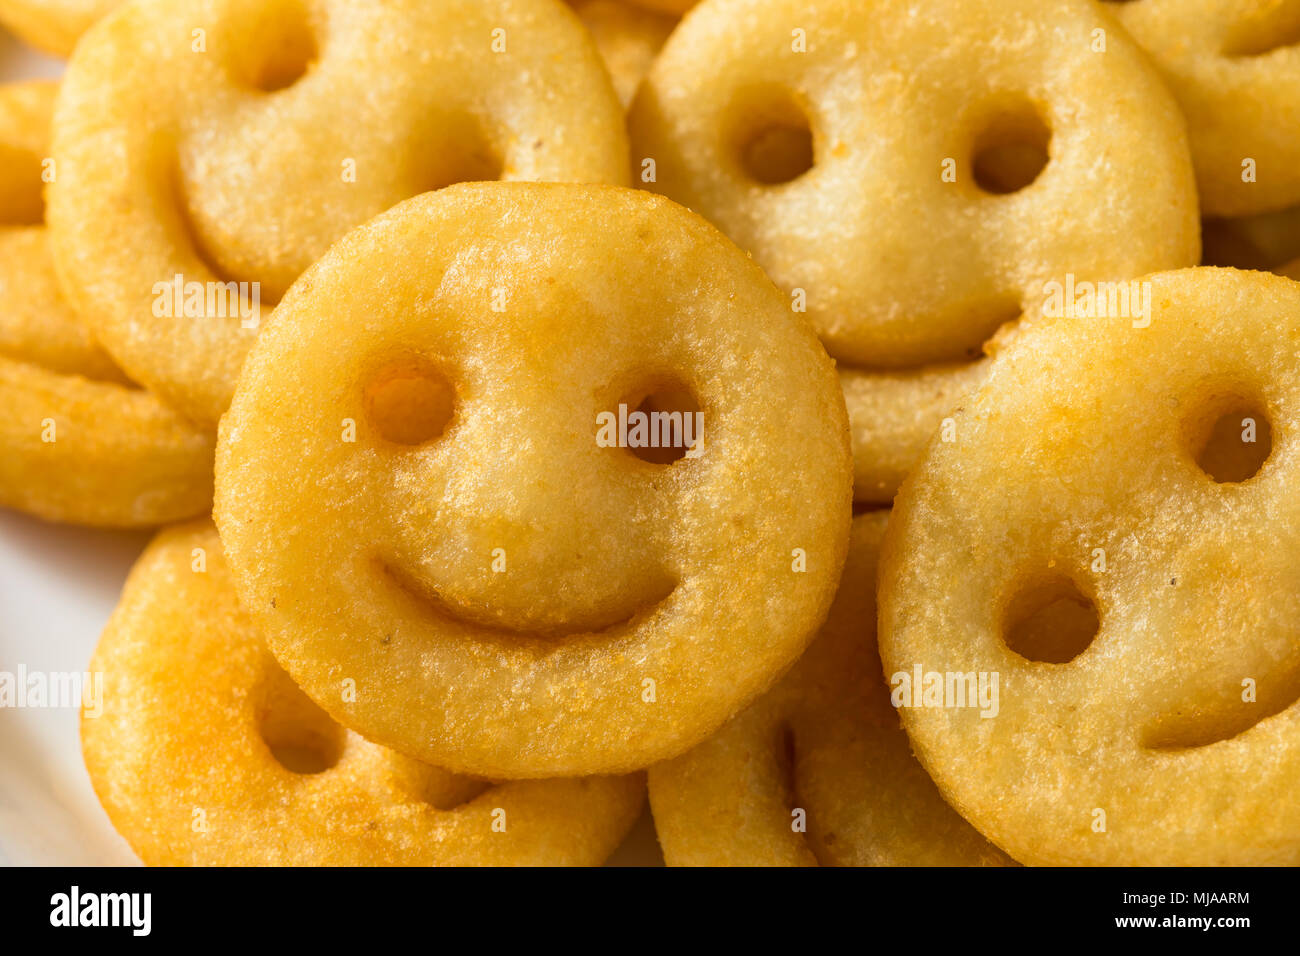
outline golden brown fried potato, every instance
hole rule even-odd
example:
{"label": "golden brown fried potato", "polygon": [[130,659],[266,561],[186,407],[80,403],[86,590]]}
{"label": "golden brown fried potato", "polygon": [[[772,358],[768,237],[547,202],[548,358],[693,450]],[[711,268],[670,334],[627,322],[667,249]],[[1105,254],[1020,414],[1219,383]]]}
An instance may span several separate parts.
{"label": "golden brown fried potato", "polygon": [[[63,377],[79,376],[96,381],[127,385],[131,384],[72,312],[60,290],[49,251],[47,230],[42,225],[20,226],[0,224],[0,356],[21,360]],[[4,88],[0,86],[0,112],[3,108]]]}
{"label": "golden brown fried potato", "polygon": [[37,226],[44,222],[44,208],[42,182],[49,154],[50,124],[54,101],[58,88],[56,83],[47,81],[30,81],[0,85],[0,169],[4,174],[0,179],[0,223],[6,226],[21,225]]}
{"label": "golden brown fried potato", "polygon": [[[1300,863],[1300,807],[1292,797],[1300,780],[1300,543],[1298,430],[1300,426],[1300,284],[1266,273],[1196,268],[1150,276],[1150,319],[1062,318],[1030,325],[995,358],[985,382],[956,414],[953,441],[935,441],[898,496],[881,558],[879,640],[886,674],[922,672],[924,688],[901,713],[918,755],[952,805],[1011,856],[1031,864],[1204,865]],[[991,720],[948,692],[949,675],[998,675],[1001,708]]]}
{"label": "golden brown fried potato", "polygon": [[1203,211],[1214,216],[1238,216],[1275,210],[1300,203],[1300,47],[1300,5],[1276,0],[1141,0],[1107,5],[1155,61],[1186,116]]}
{"label": "golden brown fried potato", "polygon": [[211,508],[213,435],[193,427],[153,396],[131,385],[76,317],[60,291],[49,252],[47,231],[42,224],[42,179],[47,166],[49,120],[57,87],[40,82],[0,86],[0,495],[0,503],[54,521],[113,527],[147,526],[190,517]]}
{"label": "golden brown fried potato", "polygon": [[148,865],[598,865],[614,850],[639,814],[645,788],[638,775],[493,784],[461,777],[415,762],[343,730],[308,699],[280,669],[237,599],[216,532],[207,520],[162,531],[140,558],[91,662],[91,671],[103,675],[101,710],[93,702],[82,710],[82,747],[93,784],[115,826]]}
{"label": "golden brown fried potato", "polygon": [[866,15],[859,0],[711,0],[684,19],[656,61],[629,113],[634,171],[642,184],[698,211],[746,249],[810,319],[843,370],[854,430],[858,500],[887,503],[914,457],[976,374],[967,368],[999,327],[1040,304],[1049,281],[1128,278],[1158,269],[1194,265],[1199,257],[1196,193],[1182,116],[1142,52],[1095,6],[1071,0],[934,0],[925,4],[879,3]]}
{"label": "golden brown fried potato", "polygon": [[854,453],[855,478],[854,493],[856,501],[890,502],[908,472],[919,459],[936,427],[982,379],[987,367],[987,358],[973,362],[949,364],[902,371],[868,371],[846,367],[840,370],[840,379],[849,411]]}
{"label": "golden brown fried potato", "polygon": [[700,0],[623,0],[623,1],[642,8],[680,17],[697,4]]}
{"label": "golden brown fried potato", "polygon": [[[623,113],[593,43],[572,15],[554,0],[219,0],[138,0],[96,25],[80,43],[68,69],[56,119],[54,152],[61,171],[48,196],[56,259],[63,282],[99,340],[125,370],[195,421],[213,426],[228,405],[242,361],[260,326],[263,311],[342,234],[408,196],[469,179],[626,182],[626,137]],[[193,285],[208,295],[167,296],[173,281],[183,291]]]}
{"label": "golden brown fried potato", "polygon": [[0,25],[7,27],[32,46],[56,56],[66,58],[71,54],[79,37],[95,22],[122,4],[126,0],[0,0]]}
{"label": "golden brown fried potato", "polygon": [[774,688],[697,748],[649,770],[650,796],[660,842],[668,865],[719,866],[798,865],[1003,865],[1011,862],[946,804],[913,755],[881,674],[874,633],[877,556],[887,514],[871,513],[854,519],[849,553],[837,597],[819,636],[796,665]]}
{"label": "golden brown fried potato", "polygon": [[1300,205],[1272,212],[1232,218],[1206,218],[1202,224],[1203,246],[1203,264],[1256,270],[1273,271],[1279,266],[1300,256]]}
{"label": "golden brown fried potato", "polygon": [[195,429],[145,391],[48,371],[34,364],[0,357],[0,503],[48,520],[103,527],[145,527],[202,513],[211,505],[213,436]]}
{"label": "golden brown fried potato", "polygon": [[[703,220],[659,196],[615,187],[515,183],[460,185],[408,201],[346,237],[294,286],[251,354],[219,442],[217,516],[240,592],[276,656],[313,699],[344,724],[404,753],[462,772],[493,778],[629,771],[683,752],[767,688],[802,653],[830,606],[845,554],[850,520],[851,462],[843,401],[830,359],[755,264]],[[695,406],[680,420],[697,429],[675,462],[636,454],[632,414],[646,406]],[[627,412],[627,441],[605,431],[604,418]],[[338,695],[344,677],[358,682],[355,702]]]}
{"label": "golden brown fried potato", "polygon": [[675,17],[630,5],[624,0],[569,0],[572,6],[592,35],[608,70],[620,100],[625,107],[629,105],[637,88],[678,21]]}

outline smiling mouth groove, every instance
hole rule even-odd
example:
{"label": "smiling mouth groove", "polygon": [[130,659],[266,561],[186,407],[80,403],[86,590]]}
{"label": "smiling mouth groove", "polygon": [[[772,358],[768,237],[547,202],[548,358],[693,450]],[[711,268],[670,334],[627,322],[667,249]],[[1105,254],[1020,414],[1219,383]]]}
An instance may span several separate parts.
{"label": "smiling mouth groove", "polygon": [[1235,738],[1251,730],[1268,719],[1286,711],[1300,701],[1300,674],[1293,672],[1277,683],[1284,689],[1249,705],[1221,711],[1209,710],[1202,712],[1193,707],[1163,715],[1143,735],[1142,744],[1146,749],[1156,751],[1179,751],[1196,749]]}
{"label": "smiling mouth groove", "polygon": [[603,636],[621,632],[639,619],[649,616],[667,601],[676,590],[677,584],[669,579],[656,593],[654,597],[625,615],[605,621],[595,626],[546,625],[531,627],[518,627],[480,615],[448,600],[433,586],[416,578],[395,563],[380,557],[374,560],[380,572],[400,591],[426,611],[447,622],[465,628],[501,637],[518,639],[533,638],[556,640],[582,635]]}

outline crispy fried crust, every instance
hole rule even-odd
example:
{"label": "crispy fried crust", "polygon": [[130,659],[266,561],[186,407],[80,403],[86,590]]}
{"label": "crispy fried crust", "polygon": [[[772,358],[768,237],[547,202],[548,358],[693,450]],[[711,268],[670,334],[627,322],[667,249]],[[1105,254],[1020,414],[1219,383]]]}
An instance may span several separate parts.
{"label": "crispy fried crust", "polygon": [[[114,825],[149,865],[599,865],[617,846],[640,812],[645,788],[639,776],[486,784],[412,761],[343,730],[315,707],[279,668],[237,600],[216,531],[203,520],[161,532],[135,566],[89,667],[104,675],[103,713],[82,712],[82,746],[93,784]],[[298,766],[320,772],[294,772],[277,755],[297,754]]]}
{"label": "crispy fried crust", "polygon": [[[243,598],[278,658],[314,699],[344,723],[401,751],[462,772],[507,777],[626,771],[675,755],[703,739],[773,682],[801,654],[830,606],[847,545],[852,484],[846,415],[833,367],[815,337],[750,260],[703,220],[659,196],[620,188],[547,184],[464,184],[410,200],[345,238],[294,287],[254,350],[220,434],[217,517]],[[704,424],[702,453],[667,465],[644,462],[627,447],[600,447],[596,417],[667,381],[695,395]],[[455,393],[455,411],[444,434],[415,446],[390,442],[364,396],[388,369],[431,368]],[[352,703],[339,701],[336,682],[346,674],[367,689]]]}
{"label": "crispy fried crust", "polygon": [[[1011,856],[1031,864],[1204,865],[1293,864],[1300,860],[1300,807],[1293,798],[1300,775],[1300,504],[1294,492],[1300,473],[1300,372],[1300,284],[1267,273],[1200,268],[1150,276],[1150,317],[1060,318],[1032,324],[995,359],[985,383],[956,414],[953,441],[935,441],[897,499],[881,558],[880,648],[886,672],[999,673],[1001,708],[993,720],[968,707],[928,706],[903,709],[904,723],[920,758],[950,802]],[[1094,609],[1091,625],[1067,653],[1050,643],[1069,636],[1070,607]],[[1037,646],[1017,642],[1017,624],[1036,617],[1047,625]],[[1240,470],[1241,459],[1272,449],[1256,475]]]}

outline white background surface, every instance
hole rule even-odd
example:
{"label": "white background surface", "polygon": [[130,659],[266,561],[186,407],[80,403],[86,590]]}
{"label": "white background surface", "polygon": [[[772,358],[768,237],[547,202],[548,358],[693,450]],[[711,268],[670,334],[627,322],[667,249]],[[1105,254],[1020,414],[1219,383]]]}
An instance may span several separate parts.
{"label": "white background surface", "polygon": [[[105,532],[51,525],[0,508],[0,671],[15,672],[21,663],[29,671],[84,672],[99,635],[115,604],[128,570],[150,537],[148,533]],[[29,709],[0,707],[0,865],[129,865],[137,862],[133,853],[113,829],[94,794],[81,759],[78,728],[79,714],[75,709]],[[26,49],[0,28],[0,82],[60,75],[62,64]],[[610,863],[614,865],[646,865],[662,862],[647,811]]]}

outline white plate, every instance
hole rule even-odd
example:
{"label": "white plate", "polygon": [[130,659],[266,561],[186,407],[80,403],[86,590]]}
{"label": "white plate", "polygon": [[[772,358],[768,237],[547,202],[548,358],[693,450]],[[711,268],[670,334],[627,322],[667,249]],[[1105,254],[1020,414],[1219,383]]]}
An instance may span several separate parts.
{"label": "white plate", "polygon": [[[56,526],[0,509],[0,672],[67,673],[84,671],[102,628],[115,605],[127,572],[149,538],[147,533],[113,533]],[[132,865],[139,861],[113,829],[92,790],[80,754],[77,709],[0,707],[0,865]],[[28,50],[0,28],[0,82],[61,75],[63,64]],[[611,860],[609,865],[652,865],[663,862],[647,812]]]}
{"label": "white plate", "polygon": [[[128,569],[148,539],[148,534],[99,532],[55,526],[0,509],[0,671],[50,674],[84,671],[100,631],[115,604]],[[88,865],[132,863],[135,857],[111,827],[92,790],[80,756],[77,708],[1,707],[0,712],[0,862],[17,865]]]}

